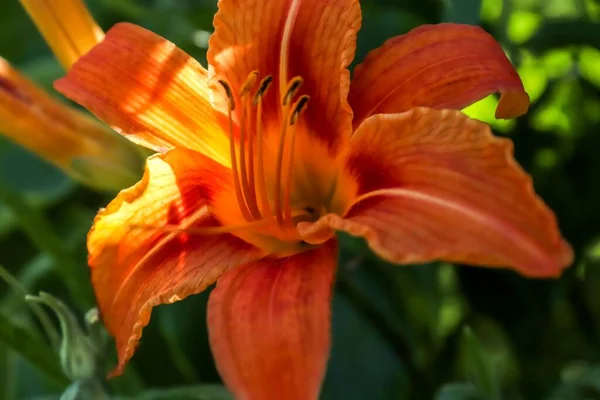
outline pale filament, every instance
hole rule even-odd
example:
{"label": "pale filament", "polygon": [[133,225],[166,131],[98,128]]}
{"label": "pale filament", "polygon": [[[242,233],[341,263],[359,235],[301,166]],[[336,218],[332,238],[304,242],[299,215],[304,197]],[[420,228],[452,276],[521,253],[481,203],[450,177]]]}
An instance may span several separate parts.
{"label": "pale filament", "polygon": [[253,100],[253,104],[257,106],[256,127],[256,132],[258,145],[257,150],[258,186],[258,190],[261,201],[262,212],[265,217],[269,217],[273,215],[268,199],[264,173],[263,131],[262,128],[262,101],[263,97],[273,80],[272,76],[267,76],[262,80],[258,90]]}
{"label": "pale filament", "polygon": [[[276,165],[275,198],[275,214],[279,225],[283,227],[284,220],[282,198],[282,176],[286,134],[289,123],[292,110],[290,103],[303,82],[302,77],[295,77],[289,82],[282,101],[283,110],[282,117],[282,124]],[[289,152],[293,153],[294,149],[292,147]]]}
{"label": "pale filament", "polygon": [[291,186],[293,174],[294,156],[294,152],[296,137],[296,124],[299,117],[302,112],[306,107],[310,98],[308,95],[302,95],[293,106],[289,121],[290,129],[290,150],[287,174],[285,179],[283,204],[285,205],[284,212],[284,225],[292,225],[291,196]]}
{"label": "pale filament", "polygon": [[230,150],[230,159],[233,178],[234,188],[238,205],[245,219],[249,221],[253,219],[247,207],[243,196],[238,174],[236,152],[233,131],[233,126],[232,111],[235,110],[235,102],[229,85],[225,81],[219,80],[220,83],[226,91],[228,99],[228,116],[229,124],[228,128],[229,132]]}
{"label": "pale filament", "polygon": [[[249,162],[252,156],[251,151],[253,144],[250,139],[251,131],[247,126],[247,120],[251,120],[249,111],[251,100],[248,95],[249,91],[253,89],[257,81],[258,75],[258,71],[253,71],[247,78],[242,87],[240,95],[240,101],[242,101],[240,127],[240,167],[241,185],[242,189],[248,209],[254,220],[262,218],[256,202],[256,197],[250,187],[250,180],[249,176],[254,174],[253,168],[247,167],[246,152],[246,141],[248,142],[248,148]],[[246,138],[246,131],[248,131],[248,141]]]}
{"label": "pale filament", "polygon": [[[232,112],[236,106],[231,88],[225,81],[219,81],[224,88],[228,98],[229,137],[232,174],[236,198],[242,214],[248,223],[259,221],[270,221],[274,218],[281,230],[293,228],[293,213],[291,207],[291,188],[293,173],[293,160],[296,137],[296,123],[301,113],[305,108],[310,96],[302,95],[296,102],[292,103],[303,81],[301,77],[296,77],[290,80],[282,99],[281,126],[275,168],[275,180],[273,184],[273,210],[270,203],[265,178],[264,161],[264,138],[262,115],[264,97],[272,81],[272,76],[267,76],[261,82],[251,102],[248,92],[256,86],[258,71],[253,71],[242,85],[239,98],[241,103],[240,118],[239,159],[239,171],[237,161],[233,129]],[[256,130],[252,131],[252,106],[256,106]],[[285,166],[288,166],[285,177],[283,173]],[[286,153],[286,141],[289,148]],[[309,213],[302,212],[306,217]],[[255,145],[257,154],[255,159]],[[245,223],[246,228],[251,226]],[[260,197],[260,208],[258,203]]]}

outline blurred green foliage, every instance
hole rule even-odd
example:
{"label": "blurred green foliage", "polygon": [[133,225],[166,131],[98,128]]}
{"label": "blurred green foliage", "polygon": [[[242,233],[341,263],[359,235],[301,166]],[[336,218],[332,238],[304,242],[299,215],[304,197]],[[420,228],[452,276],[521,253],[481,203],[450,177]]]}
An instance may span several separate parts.
{"label": "blurred green foliage", "polygon": [[[333,306],[333,347],[323,391],[322,399],[600,399],[600,113],[600,2],[589,0],[362,0],[364,24],[358,39],[357,62],[386,39],[424,23],[450,21],[482,25],[499,40],[518,69],[533,102],[529,115],[513,121],[494,121],[493,114],[496,98],[490,97],[466,109],[470,116],[489,122],[497,133],[514,139],[517,159],[533,177],[538,192],[556,212],[563,232],[576,251],[576,262],[558,281],[527,280],[512,272],[439,264],[410,267],[390,266],[370,253],[362,241],[342,236],[343,252]],[[97,209],[111,198],[79,187],[56,169],[0,137],[0,261],[29,293],[53,292],[81,316],[94,304],[86,266],[85,234]],[[108,383],[115,396],[154,399],[220,399],[229,397],[221,390],[208,345],[205,321],[206,292],[170,306],[158,308],[125,375]],[[58,357],[21,295],[0,282],[0,399],[57,398],[69,382],[60,372]],[[138,23],[170,39],[204,63],[216,0],[88,0],[88,4],[103,28],[124,20]],[[0,54],[45,88],[63,72],[16,0],[3,0],[0,15]]]}

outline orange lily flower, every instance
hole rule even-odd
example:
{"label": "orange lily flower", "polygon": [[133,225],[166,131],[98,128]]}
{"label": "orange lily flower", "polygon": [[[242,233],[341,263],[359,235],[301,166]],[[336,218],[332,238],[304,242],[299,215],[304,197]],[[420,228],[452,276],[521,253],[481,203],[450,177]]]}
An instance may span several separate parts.
{"label": "orange lily flower", "polygon": [[222,379],[238,399],[315,399],[320,391],[330,347],[330,303],[337,260],[336,230],[364,237],[372,249],[384,259],[397,263],[422,263],[438,259],[494,267],[510,267],[529,277],[556,277],[572,260],[571,248],[561,237],[553,214],[534,193],[530,179],[513,159],[511,141],[494,137],[487,126],[456,111],[496,91],[502,94],[496,115],[505,118],[525,113],[530,102],[520,80],[498,44],[479,27],[451,24],[424,26],[391,40],[370,54],[351,79],[347,68],[354,56],[356,35],[362,20],[358,0],[296,0],[286,1],[220,0],[208,51],[209,71],[164,38],[132,24],[118,24],[108,32],[105,40],[80,59],[55,87],[136,142],[159,152],[148,159],[143,181],[124,191],[98,214],[88,238],[89,262],[98,303],[107,329],[115,337],[119,361],[113,375],[119,374],[133,354],[154,306],[177,301],[217,283],[208,303],[209,341]]}

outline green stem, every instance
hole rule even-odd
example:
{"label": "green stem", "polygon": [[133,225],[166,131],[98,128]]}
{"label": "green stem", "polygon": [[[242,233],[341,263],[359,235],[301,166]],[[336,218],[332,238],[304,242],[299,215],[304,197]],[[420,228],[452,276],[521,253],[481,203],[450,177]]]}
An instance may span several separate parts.
{"label": "green stem", "polygon": [[[48,317],[46,313],[42,310],[40,306],[34,303],[27,302],[38,319],[49,339],[54,349],[58,350],[60,343],[60,337],[54,326]],[[4,268],[0,265],[0,278],[4,279],[14,292],[18,294],[21,299],[25,302],[25,298],[28,294],[15,278]]]}

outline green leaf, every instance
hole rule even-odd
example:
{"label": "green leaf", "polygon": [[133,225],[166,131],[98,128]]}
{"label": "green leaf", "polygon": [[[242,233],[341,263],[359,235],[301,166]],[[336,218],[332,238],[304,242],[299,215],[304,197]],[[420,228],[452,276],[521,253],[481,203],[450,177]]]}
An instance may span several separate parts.
{"label": "green leaf", "polygon": [[450,22],[477,25],[479,24],[482,5],[482,0],[444,0],[444,5],[442,19],[443,22]]}
{"label": "green leaf", "polygon": [[538,30],[524,46],[536,52],[541,53],[552,49],[576,45],[585,45],[600,49],[600,23],[582,20],[547,20],[543,22]]}
{"label": "green leaf", "polygon": [[131,398],[127,398],[127,400],[232,400],[233,398],[229,392],[221,385],[215,385],[205,384],[207,385],[202,385],[155,390],[150,390],[143,393],[138,396]]}
{"label": "green leaf", "polygon": [[50,379],[58,386],[65,387],[69,382],[62,372],[59,363],[57,356],[53,349],[41,340],[38,336],[33,334],[28,330],[15,324],[3,314],[0,314],[0,340],[12,349],[29,361],[33,366]]}
{"label": "green leaf", "polygon": [[385,7],[376,6],[372,4],[363,6],[362,15],[363,21],[361,29],[358,34],[356,56],[353,64],[361,63],[369,52],[380,45],[386,40],[394,36],[406,33],[413,28],[426,21],[407,11],[392,10]]}
{"label": "green leaf", "polygon": [[563,369],[561,374],[562,380],[550,398],[551,400],[574,399],[596,399],[600,398],[600,366],[592,366],[582,362],[574,362],[569,364]]}
{"label": "green leaf", "polygon": [[444,385],[436,394],[435,400],[481,400],[482,398],[477,389],[477,388],[470,383],[452,383]]}
{"label": "green leaf", "polygon": [[63,198],[72,192],[75,186],[74,182],[61,171],[57,168],[21,147],[6,140],[0,137],[0,180],[13,191],[26,195],[28,199],[36,204],[44,205],[51,204]]}
{"label": "green leaf", "polygon": [[91,288],[88,282],[87,272],[86,268],[75,261],[65,242],[55,231],[39,210],[29,205],[20,194],[12,190],[0,180],[0,202],[7,206],[14,215],[18,224],[37,247],[52,257],[58,272],[74,299],[81,307],[89,308],[93,305],[92,300]]}
{"label": "green leaf", "polygon": [[494,367],[485,353],[485,351],[480,341],[470,327],[466,326],[463,331],[463,342],[465,350],[467,374],[472,382],[481,394],[487,399],[499,399],[499,386]]}

